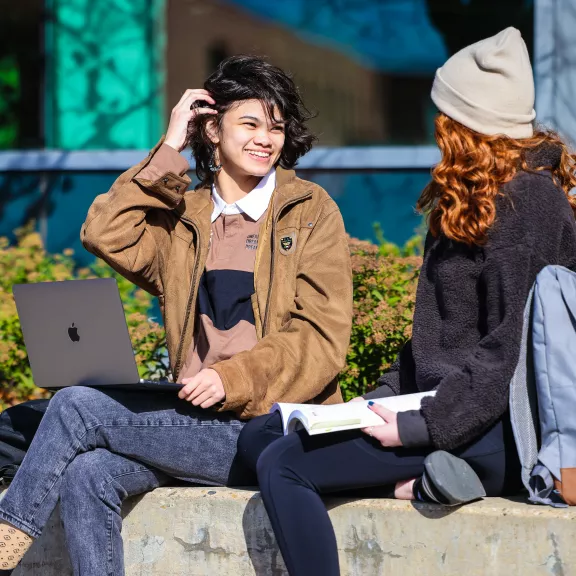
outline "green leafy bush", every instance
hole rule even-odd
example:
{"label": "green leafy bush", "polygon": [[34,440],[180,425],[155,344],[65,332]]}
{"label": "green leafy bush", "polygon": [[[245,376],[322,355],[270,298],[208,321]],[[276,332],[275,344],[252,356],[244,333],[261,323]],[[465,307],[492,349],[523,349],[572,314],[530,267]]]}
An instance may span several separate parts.
{"label": "green leafy bush", "polygon": [[[50,393],[34,386],[12,293],[12,285],[18,283],[111,277],[117,280],[126,315],[138,366],[142,377],[166,378],[169,371],[166,352],[164,331],[160,325],[147,317],[154,297],[136,287],[99,260],[89,268],[76,269],[71,249],[62,254],[50,255],[44,249],[39,235],[30,226],[17,232],[17,243],[11,246],[6,238],[0,238],[0,409],[31,398],[47,397]],[[376,230],[381,245],[350,239],[353,273],[354,297],[354,321],[346,368],[341,372],[340,381],[345,400],[361,395],[373,387],[379,375],[390,366],[404,342],[410,337],[418,271],[421,264],[421,239],[417,236],[402,247],[386,242]]]}
{"label": "green leafy bush", "polygon": [[403,248],[387,242],[382,238],[379,246],[366,242],[350,239],[350,245],[353,271],[354,319],[346,366],[340,376],[340,384],[345,400],[349,400],[366,392],[373,388],[379,375],[390,367],[400,349],[411,335],[412,321],[416,290],[417,279],[422,260],[420,255],[422,241],[420,237],[414,237]]}
{"label": "green leafy bush", "polygon": [[13,284],[77,279],[113,277],[117,280],[141,377],[165,377],[168,372],[164,332],[161,326],[147,317],[153,297],[126,280],[100,260],[89,268],[76,269],[71,249],[62,254],[50,255],[45,251],[40,238],[31,225],[17,232],[17,242],[12,246],[6,238],[0,238],[0,409],[28,399],[48,397],[50,393],[34,386],[12,292]]}

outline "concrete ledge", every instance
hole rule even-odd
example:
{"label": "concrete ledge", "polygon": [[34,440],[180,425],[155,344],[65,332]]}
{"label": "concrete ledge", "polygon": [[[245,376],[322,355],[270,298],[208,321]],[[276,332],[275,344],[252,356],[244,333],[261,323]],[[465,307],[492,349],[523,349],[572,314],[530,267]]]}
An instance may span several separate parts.
{"label": "concrete ledge", "polygon": [[[329,499],[327,503],[337,533],[342,576],[483,575],[536,575],[569,576],[576,573],[576,509],[556,509],[532,506],[520,502],[500,499],[489,499],[454,510],[437,506],[382,499],[349,500]],[[127,576],[249,576],[279,576],[287,574],[258,492],[231,489],[178,487],[161,489],[128,502],[125,507],[124,539]],[[22,566],[14,572],[14,576],[71,576],[71,572],[57,510],[48,527],[27,555]]]}

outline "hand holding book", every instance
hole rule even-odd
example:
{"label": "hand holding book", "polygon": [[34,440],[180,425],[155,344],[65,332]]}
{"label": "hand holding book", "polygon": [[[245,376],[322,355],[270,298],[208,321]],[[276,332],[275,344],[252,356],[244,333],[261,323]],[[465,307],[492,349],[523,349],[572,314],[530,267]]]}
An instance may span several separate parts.
{"label": "hand holding book", "polygon": [[370,426],[360,430],[379,441],[385,447],[397,447],[402,445],[399,434],[397,420],[397,413],[387,408],[372,401],[368,401],[368,408],[383,419],[383,425]]}
{"label": "hand holding book", "polygon": [[[401,445],[392,443],[400,440],[394,438],[394,429],[397,436],[397,429],[395,413],[410,410],[416,410],[420,408],[422,398],[435,395],[435,392],[427,392],[376,399],[370,402],[360,399],[343,404],[325,405],[278,403],[272,406],[271,412],[280,411],[285,435],[302,427],[311,435],[354,429],[374,430],[390,426],[389,430],[384,435],[382,429],[377,431],[379,440],[381,434],[383,442],[391,442],[386,446]],[[377,405],[378,409],[382,407],[387,410],[381,413],[372,408]],[[394,422],[393,426],[382,421]],[[393,418],[390,413],[394,414]]]}

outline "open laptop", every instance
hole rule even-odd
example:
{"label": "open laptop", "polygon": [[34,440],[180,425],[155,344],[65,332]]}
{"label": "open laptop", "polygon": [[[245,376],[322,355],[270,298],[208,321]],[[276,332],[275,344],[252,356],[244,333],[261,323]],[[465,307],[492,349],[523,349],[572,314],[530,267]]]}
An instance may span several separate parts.
{"label": "open laptop", "polygon": [[13,291],[34,381],[37,386],[49,389],[78,385],[166,391],[181,389],[181,385],[166,381],[140,380],[116,280],[112,278],[101,279],[35,283],[13,285]]}

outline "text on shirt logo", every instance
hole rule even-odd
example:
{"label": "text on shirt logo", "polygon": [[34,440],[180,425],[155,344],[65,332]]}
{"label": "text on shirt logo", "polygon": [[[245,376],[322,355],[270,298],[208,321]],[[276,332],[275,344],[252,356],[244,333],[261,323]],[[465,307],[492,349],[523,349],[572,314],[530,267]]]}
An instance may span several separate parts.
{"label": "text on shirt logo", "polygon": [[247,236],[246,241],[246,249],[251,250],[256,250],[257,248],[259,235],[257,234],[252,234]]}

